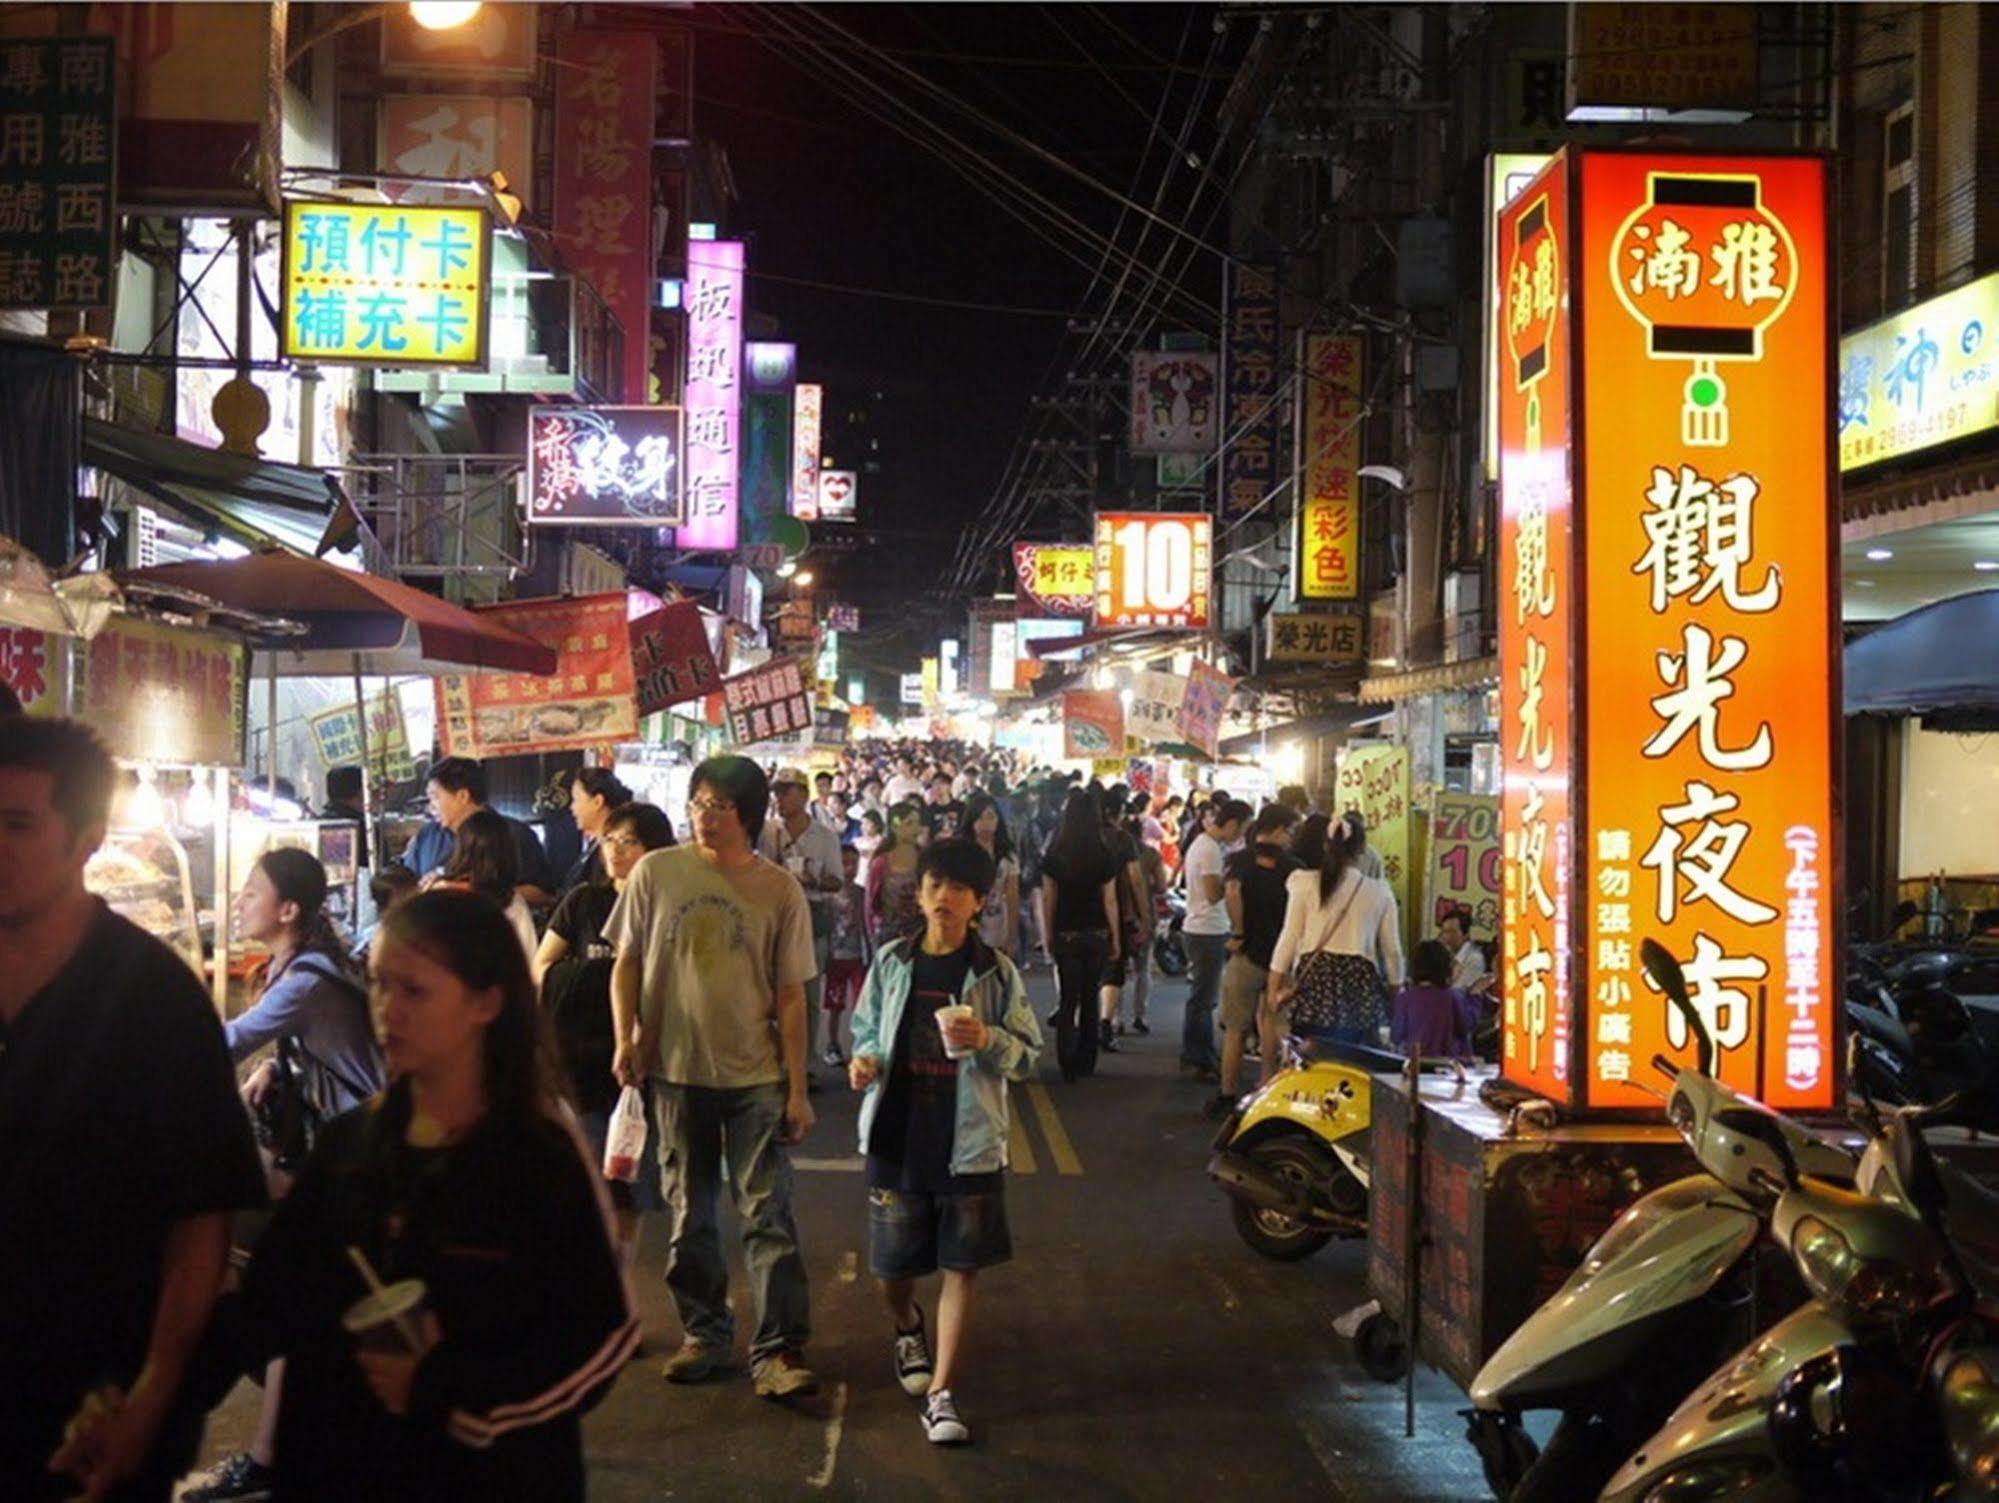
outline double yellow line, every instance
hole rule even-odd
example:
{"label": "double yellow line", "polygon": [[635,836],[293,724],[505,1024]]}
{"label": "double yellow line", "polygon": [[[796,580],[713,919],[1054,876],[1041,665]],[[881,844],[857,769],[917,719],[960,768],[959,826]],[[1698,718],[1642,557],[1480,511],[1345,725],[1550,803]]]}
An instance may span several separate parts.
{"label": "double yellow line", "polygon": [[[1049,1156],[1057,1173],[1064,1176],[1081,1176],[1083,1168],[1052,1099],[1044,1085],[1036,1080],[1027,1084],[1016,1096],[1025,1095],[1046,1141]],[[1017,1110],[1010,1115],[1009,1134],[1009,1157],[1011,1170],[1017,1174],[1037,1173],[1038,1161],[1025,1122],[1025,1115]]]}

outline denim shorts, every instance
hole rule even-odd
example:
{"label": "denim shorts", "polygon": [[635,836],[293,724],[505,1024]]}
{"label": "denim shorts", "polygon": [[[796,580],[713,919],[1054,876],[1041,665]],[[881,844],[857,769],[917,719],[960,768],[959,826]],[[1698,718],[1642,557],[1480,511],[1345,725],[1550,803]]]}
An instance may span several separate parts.
{"label": "denim shorts", "polygon": [[1010,1260],[1012,1250],[1003,1189],[966,1193],[931,1194],[873,1187],[869,1190],[870,1272],[877,1279],[900,1280],[925,1276],[940,1269],[966,1273]]}

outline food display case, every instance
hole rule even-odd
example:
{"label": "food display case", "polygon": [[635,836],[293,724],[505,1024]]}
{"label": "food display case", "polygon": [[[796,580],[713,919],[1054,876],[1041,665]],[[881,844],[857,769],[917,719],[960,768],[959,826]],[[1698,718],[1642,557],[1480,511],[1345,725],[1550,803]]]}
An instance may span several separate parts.
{"label": "food display case", "polygon": [[206,983],[201,911],[197,906],[191,863],[185,845],[168,829],[113,829],[85,868],[85,887],[102,898],[116,912],[173,948]]}

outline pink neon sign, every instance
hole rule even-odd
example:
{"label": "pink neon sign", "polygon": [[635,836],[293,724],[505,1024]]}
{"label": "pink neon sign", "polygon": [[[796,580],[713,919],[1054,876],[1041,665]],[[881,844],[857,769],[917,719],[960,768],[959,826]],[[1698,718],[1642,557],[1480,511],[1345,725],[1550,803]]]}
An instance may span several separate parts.
{"label": "pink neon sign", "polygon": [[738,543],[744,247],[740,241],[689,241],[687,248],[688,278],[685,299],[687,322],[687,361],[685,385],[685,523],[676,530],[676,547],[692,550],[733,550]]}

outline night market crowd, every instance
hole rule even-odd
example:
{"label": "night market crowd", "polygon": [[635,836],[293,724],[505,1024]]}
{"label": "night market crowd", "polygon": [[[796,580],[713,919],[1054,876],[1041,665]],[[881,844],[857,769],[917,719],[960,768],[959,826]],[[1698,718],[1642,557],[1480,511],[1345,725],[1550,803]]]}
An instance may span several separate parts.
{"label": "night market crowd", "polygon": [[[1219,790],[1171,796],[1024,765],[1016,754],[948,743],[859,742],[816,775],[722,755],[694,769],[683,832],[601,767],[575,770],[567,793],[582,847],[558,874],[533,829],[489,807],[481,765],[448,757],[429,768],[430,823],[372,878],[376,923],[353,937],[327,919],[328,874],[307,852],[268,850],[235,900],[238,929],[267,952],[251,1006],[224,1026],[187,963],[86,891],[83,868],[105,835],[121,774],[91,732],[76,722],[0,714],[0,1433],[0,1497],[165,1500],[195,1461],[206,1414],[247,1374],[264,1389],[255,1436],[184,1498],[579,1500],[586,1488],[580,1422],[642,1345],[630,1285],[641,1214],[662,1209],[670,1220],[665,1276],[683,1336],[662,1367],[673,1384],[713,1379],[737,1364],[718,1202],[733,1195],[756,1321],[747,1346],[753,1391],[778,1402],[813,1393],[810,1298],[786,1151],[813,1130],[815,1073],[859,1091],[870,1261],[886,1309],[883,1357],[934,1444],[970,1438],[955,1398],[978,1273],[1011,1257],[1006,1195],[1010,1087],[1031,1078],[1045,1044],[1022,972],[1053,966],[1055,1058],[1064,1081],[1080,1082],[1148,1020],[1155,947],[1178,927],[1189,979],[1179,1064],[1226,1111],[1254,1060],[1269,1077],[1285,1030],[1467,1056],[1490,1000],[1491,959],[1456,913],[1405,962],[1396,905],[1358,815],[1313,813],[1301,787],[1258,809]],[[918,1286],[941,1274],[929,1312]]]}

